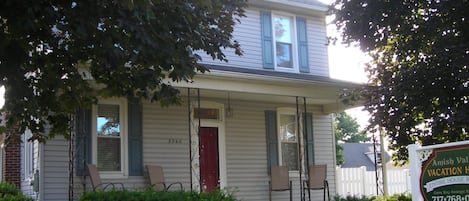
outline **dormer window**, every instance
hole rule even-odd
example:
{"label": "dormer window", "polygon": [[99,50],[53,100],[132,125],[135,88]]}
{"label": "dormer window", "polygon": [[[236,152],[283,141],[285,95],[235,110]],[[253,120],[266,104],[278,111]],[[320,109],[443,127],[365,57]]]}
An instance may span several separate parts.
{"label": "dormer window", "polygon": [[306,19],[304,18],[284,13],[276,12],[271,12],[261,11],[262,46],[263,65],[265,69],[280,71],[295,72],[309,73],[307,36]]}
{"label": "dormer window", "polygon": [[[381,152],[366,152],[365,154],[372,162],[374,164],[376,163],[377,166],[381,167],[382,163],[382,157]],[[376,160],[377,160],[375,163],[375,153],[376,155]]]}

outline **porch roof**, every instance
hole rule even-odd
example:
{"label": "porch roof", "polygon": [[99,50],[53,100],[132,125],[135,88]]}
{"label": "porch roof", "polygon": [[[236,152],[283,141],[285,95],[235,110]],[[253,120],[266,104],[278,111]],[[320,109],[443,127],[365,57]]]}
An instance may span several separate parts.
{"label": "porch roof", "polygon": [[293,103],[297,100],[293,97],[305,97],[308,104],[320,105],[325,114],[341,111],[350,108],[361,106],[362,102],[357,102],[352,105],[344,105],[340,99],[340,95],[344,89],[352,89],[361,87],[361,84],[333,79],[327,77],[303,74],[279,72],[263,70],[256,70],[236,67],[213,65],[206,65],[211,71],[203,74],[197,74],[190,83],[184,82],[172,83],[173,86],[188,88],[195,88],[204,89],[204,95],[219,98],[226,98],[227,92],[231,93],[233,98],[245,100],[267,101],[272,102]]}

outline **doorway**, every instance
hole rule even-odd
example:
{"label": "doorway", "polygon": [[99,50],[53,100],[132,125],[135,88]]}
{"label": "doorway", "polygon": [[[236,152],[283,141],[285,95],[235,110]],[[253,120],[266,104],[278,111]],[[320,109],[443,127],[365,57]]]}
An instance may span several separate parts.
{"label": "doorway", "polygon": [[219,159],[218,129],[218,127],[200,127],[200,168],[201,182],[202,186],[201,187],[203,192],[211,192],[217,189],[219,189],[220,185]]}

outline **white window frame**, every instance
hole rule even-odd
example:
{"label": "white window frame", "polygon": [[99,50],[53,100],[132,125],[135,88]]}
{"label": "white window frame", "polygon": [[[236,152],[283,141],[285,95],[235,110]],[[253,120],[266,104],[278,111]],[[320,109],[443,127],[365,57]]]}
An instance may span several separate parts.
{"label": "white window frame", "polygon": [[[271,14],[271,18],[273,42],[274,66],[277,71],[289,72],[293,72],[298,73],[299,71],[298,56],[298,46],[297,31],[296,16],[292,14],[278,11],[272,11]],[[292,60],[292,68],[283,67],[279,67],[277,64],[277,49],[276,44],[275,25],[275,16],[281,16],[290,17],[292,20],[292,28],[291,32],[292,36],[292,56],[291,54]]]}
{"label": "white window frame", "polygon": [[[300,148],[300,143],[302,139],[302,133],[300,132],[299,131],[297,126],[298,122],[297,123],[298,119],[296,109],[292,108],[278,108],[277,111],[277,129],[278,149],[279,165],[283,166],[283,161],[282,142],[282,134],[280,131],[280,116],[283,115],[294,115],[295,117],[295,131],[297,135],[297,140],[296,142],[298,147],[297,150],[301,149]],[[300,155],[298,155],[298,165],[297,170],[289,170],[291,171],[298,172],[300,168],[301,164]]]}
{"label": "white window frame", "polygon": [[[127,120],[128,113],[127,100],[122,98],[112,98],[108,99],[99,99],[98,104],[106,104],[119,105],[120,128],[121,150],[121,171],[99,171],[101,177],[105,179],[108,178],[128,178],[128,118]],[[97,152],[98,148],[97,119],[97,105],[92,106],[92,160],[93,164],[98,164],[98,154]]]}
{"label": "white window frame", "polygon": [[24,146],[23,152],[24,175],[24,179],[32,179],[32,178],[34,174],[34,167],[35,163],[34,158],[34,142],[28,140],[32,135],[31,131],[28,129],[26,129],[23,136],[23,144]]}

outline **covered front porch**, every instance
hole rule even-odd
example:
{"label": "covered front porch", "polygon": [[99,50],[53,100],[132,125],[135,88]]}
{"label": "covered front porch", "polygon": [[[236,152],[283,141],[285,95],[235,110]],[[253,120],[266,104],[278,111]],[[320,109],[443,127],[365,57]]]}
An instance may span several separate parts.
{"label": "covered front porch", "polygon": [[[212,71],[210,75],[200,75],[191,83],[172,83],[181,90],[182,105],[163,107],[159,104],[145,101],[140,101],[141,121],[141,165],[132,163],[132,166],[144,166],[150,164],[157,164],[163,167],[167,182],[182,182],[185,190],[202,191],[218,187],[234,192],[237,198],[243,200],[267,200],[269,193],[269,166],[274,163],[268,129],[279,131],[279,127],[271,128],[267,121],[268,115],[274,113],[277,124],[281,114],[286,114],[294,123],[292,128],[297,137],[295,142],[297,149],[287,153],[296,153],[297,160],[282,160],[282,144],[278,142],[276,164],[293,166],[288,175],[293,182],[293,200],[301,200],[301,181],[307,177],[307,164],[328,164],[328,178],[332,195],[335,191],[335,142],[334,138],[332,112],[340,111],[346,108],[339,99],[340,91],[349,85],[339,82],[314,81],[289,78],[251,77],[241,73],[227,73]],[[42,175],[55,175],[56,180],[45,176],[41,188],[46,201],[49,195],[65,200],[67,193],[76,198],[85,190],[90,190],[89,177],[67,174],[67,169],[74,173],[77,167],[75,162],[56,164],[49,161],[73,161],[78,150],[63,145],[75,146],[73,140],[69,142],[56,139],[44,146],[44,165],[41,169]],[[146,175],[127,175],[117,178],[103,178],[103,182],[121,182],[129,189],[142,189],[149,185]],[[203,171],[207,169],[204,158],[217,162],[209,170],[215,170],[214,177],[208,178],[209,173]],[[275,192],[272,200],[284,200],[288,198],[288,192]],[[217,145],[212,147],[215,151],[207,151],[208,155],[204,155],[202,146]],[[322,200],[322,191],[313,191],[314,200]],[[209,138],[200,133],[211,132],[215,133]],[[59,192],[57,186],[68,187]],[[135,157],[129,154],[128,159]],[[54,194],[46,193],[54,190]]]}

